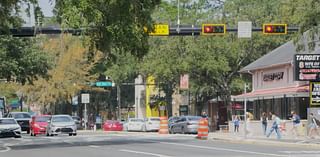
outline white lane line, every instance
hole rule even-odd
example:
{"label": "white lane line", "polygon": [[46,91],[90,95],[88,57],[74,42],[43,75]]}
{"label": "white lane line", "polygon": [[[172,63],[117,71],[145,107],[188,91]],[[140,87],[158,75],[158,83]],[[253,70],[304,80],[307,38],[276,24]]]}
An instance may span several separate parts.
{"label": "white lane line", "polygon": [[250,151],[241,150],[233,149],[223,148],[215,147],[201,146],[185,144],[178,143],[166,142],[159,142],[163,144],[174,145],[189,147],[205,149],[213,150],[217,150],[233,152],[241,153],[252,154],[258,155],[271,156],[286,157],[290,157],[287,155],[276,154],[266,153]]}
{"label": "white lane line", "polygon": [[163,154],[158,154],[147,152],[138,151],[123,149],[119,150],[119,151],[132,153],[141,154],[154,156],[161,157],[171,157],[173,156],[161,155]]}
{"label": "white lane line", "polygon": [[5,148],[4,146],[5,150],[0,150],[0,153],[2,153],[10,151],[12,149],[9,147],[5,146]]}
{"label": "white lane line", "polygon": [[89,145],[88,147],[95,148],[99,148],[100,146],[93,145]]}
{"label": "white lane line", "polygon": [[320,154],[320,151],[278,151],[280,152],[290,154]]}

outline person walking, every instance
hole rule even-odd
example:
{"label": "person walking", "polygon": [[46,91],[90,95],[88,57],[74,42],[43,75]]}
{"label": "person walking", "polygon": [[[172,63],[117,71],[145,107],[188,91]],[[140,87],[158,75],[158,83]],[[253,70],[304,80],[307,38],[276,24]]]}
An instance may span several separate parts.
{"label": "person walking", "polygon": [[263,134],[266,135],[267,129],[268,117],[266,113],[267,112],[263,112],[261,116],[261,120],[262,126]]}
{"label": "person walking", "polygon": [[293,136],[296,138],[299,136],[298,128],[299,128],[301,124],[300,120],[300,116],[295,113],[297,112],[293,111],[291,113],[292,116],[291,119],[293,123],[293,126],[291,130]]}
{"label": "person walking", "polygon": [[319,137],[318,131],[317,133],[317,128],[319,127],[317,123],[318,120],[314,117],[313,113],[310,113],[310,117],[311,121],[309,125],[309,130],[308,137],[311,138],[315,138],[314,136],[316,133]]}
{"label": "person walking", "polygon": [[272,133],[274,131],[275,131],[277,135],[277,139],[281,139],[281,135],[279,127],[281,122],[281,119],[274,113],[272,113],[272,119],[273,121],[272,126],[268,134],[267,135],[268,139],[269,137]]}
{"label": "person walking", "polygon": [[235,114],[233,122],[234,124],[234,132],[239,132],[240,118],[236,115]]}

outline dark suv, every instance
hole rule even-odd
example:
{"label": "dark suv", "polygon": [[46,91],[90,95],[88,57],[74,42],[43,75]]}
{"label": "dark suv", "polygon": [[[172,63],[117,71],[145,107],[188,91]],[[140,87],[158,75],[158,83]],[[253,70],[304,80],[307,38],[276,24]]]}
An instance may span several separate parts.
{"label": "dark suv", "polygon": [[23,131],[27,131],[27,134],[31,133],[30,132],[30,127],[31,115],[27,112],[12,112],[10,113],[9,113],[7,117],[12,118],[14,118],[21,127],[22,132]]}

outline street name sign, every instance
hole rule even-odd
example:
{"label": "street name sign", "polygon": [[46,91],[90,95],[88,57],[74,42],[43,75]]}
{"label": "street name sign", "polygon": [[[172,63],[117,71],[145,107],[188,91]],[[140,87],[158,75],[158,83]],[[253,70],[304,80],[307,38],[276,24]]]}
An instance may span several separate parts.
{"label": "street name sign", "polygon": [[112,87],[112,82],[108,81],[98,81],[100,82],[96,82],[95,85],[98,87]]}

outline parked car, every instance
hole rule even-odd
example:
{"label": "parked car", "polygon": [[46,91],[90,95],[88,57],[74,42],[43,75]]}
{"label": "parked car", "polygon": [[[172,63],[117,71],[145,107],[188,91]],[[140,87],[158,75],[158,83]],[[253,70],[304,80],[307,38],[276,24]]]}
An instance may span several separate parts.
{"label": "parked car", "polygon": [[201,118],[200,116],[181,116],[171,127],[171,133],[183,133],[181,134],[190,133],[197,133],[198,128],[199,124],[199,122]]}
{"label": "parked car", "polygon": [[103,126],[103,130],[106,131],[122,131],[123,129],[123,124],[121,122],[114,120],[108,120],[104,122]]}
{"label": "parked car", "polygon": [[21,127],[22,132],[23,131],[26,131],[28,135],[30,132],[30,127],[31,115],[27,112],[10,112],[7,117],[10,118],[14,118]]}
{"label": "parked car", "polygon": [[21,138],[21,128],[20,126],[14,118],[0,118],[0,137],[10,137]]}
{"label": "parked car", "polygon": [[53,115],[48,122],[48,125],[46,129],[46,134],[47,136],[51,136],[61,134],[69,134],[69,136],[73,136],[72,135],[76,136],[77,134],[77,127],[74,121],[71,116],[67,115]]}
{"label": "parked car", "polygon": [[49,115],[36,115],[38,116],[34,116],[31,118],[30,127],[30,133],[31,131],[30,135],[33,136],[35,136],[39,134],[44,134],[46,133],[46,129],[48,125],[48,121],[50,120],[51,116]]}
{"label": "parked car", "polygon": [[144,122],[144,126],[142,131],[158,131],[160,127],[160,118],[158,117],[148,117],[150,118],[146,118]]}
{"label": "parked car", "polygon": [[77,130],[82,129],[82,125],[81,118],[78,116],[72,116],[72,118],[74,121],[77,127]]}
{"label": "parked car", "polygon": [[130,131],[142,131],[144,126],[144,121],[143,119],[135,118],[129,118],[127,124],[126,122],[126,126],[125,130]]}
{"label": "parked car", "polygon": [[168,125],[169,133],[171,133],[171,128],[174,123],[178,120],[179,120],[180,117],[176,116],[173,116],[169,118],[168,121]]}

